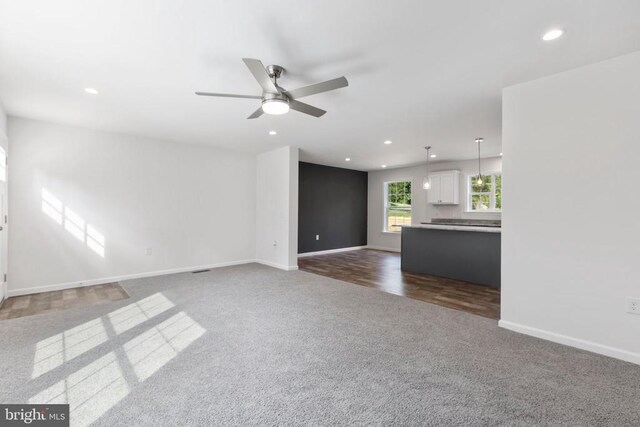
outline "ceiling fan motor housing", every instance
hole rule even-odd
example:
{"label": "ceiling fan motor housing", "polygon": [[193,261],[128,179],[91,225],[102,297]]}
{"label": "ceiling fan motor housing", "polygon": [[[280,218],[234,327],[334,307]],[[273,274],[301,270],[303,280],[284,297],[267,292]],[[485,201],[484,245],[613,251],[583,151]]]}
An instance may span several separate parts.
{"label": "ceiling fan motor housing", "polygon": [[271,78],[279,79],[280,77],[284,74],[285,70],[282,66],[276,65],[268,65],[266,68],[267,72]]}
{"label": "ceiling fan motor housing", "polygon": [[286,102],[288,103],[289,101],[288,97],[283,93],[277,94],[265,92],[263,94],[263,102],[268,101],[273,101],[275,100],[279,101]]}

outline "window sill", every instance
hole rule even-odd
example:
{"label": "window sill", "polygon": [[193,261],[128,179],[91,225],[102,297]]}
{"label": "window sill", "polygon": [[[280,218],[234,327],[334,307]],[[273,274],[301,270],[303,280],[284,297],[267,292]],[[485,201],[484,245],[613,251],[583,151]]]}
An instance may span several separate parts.
{"label": "window sill", "polygon": [[503,212],[501,211],[488,210],[484,211],[470,210],[465,210],[464,213],[473,213],[484,214],[488,213],[495,214],[500,214]]}
{"label": "window sill", "polygon": [[382,230],[381,233],[384,234],[399,235],[402,233],[399,231],[392,231]]}

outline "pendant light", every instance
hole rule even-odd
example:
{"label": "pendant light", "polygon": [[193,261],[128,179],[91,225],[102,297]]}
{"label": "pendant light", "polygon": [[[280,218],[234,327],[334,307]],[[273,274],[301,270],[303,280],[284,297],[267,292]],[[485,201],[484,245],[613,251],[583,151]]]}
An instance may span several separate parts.
{"label": "pendant light", "polygon": [[423,181],[423,189],[428,191],[431,187],[431,185],[429,177],[429,170],[428,166],[430,154],[429,154],[431,147],[431,146],[424,147],[426,148],[427,153],[426,172],[426,176]]}
{"label": "pendant light", "polygon": [[475,141],[478,145],[478,177],[476,183],[478,185],[482,185],[483,183],[481,172],[481,156],[480,158],[481,152],[480,145],[483,141],[483,138],[476,138]]}

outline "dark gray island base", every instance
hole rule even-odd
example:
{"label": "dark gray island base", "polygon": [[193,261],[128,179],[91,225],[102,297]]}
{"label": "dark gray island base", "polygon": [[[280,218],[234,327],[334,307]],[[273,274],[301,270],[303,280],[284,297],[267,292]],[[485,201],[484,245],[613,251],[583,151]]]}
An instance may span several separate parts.
{"label": "dark gray island base", "polygon": [[500,288],[501,278],[501,230],[487,228],[483,230],[479,227],[454,227],[430,225],[431,226],[415,226],[402,227],[401,254],[401,267],[403,271],[419,273],[455,279],[493,287]]}

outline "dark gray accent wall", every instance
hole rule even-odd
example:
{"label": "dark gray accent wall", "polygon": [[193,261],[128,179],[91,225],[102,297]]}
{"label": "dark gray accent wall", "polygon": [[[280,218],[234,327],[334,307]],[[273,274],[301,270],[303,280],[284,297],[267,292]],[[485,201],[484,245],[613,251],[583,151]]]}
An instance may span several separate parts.
{"label": "dark gray accent wall", "polygon": [[[359,171],[300,162],[299,167],[299,184],[298,253],[311,252],[367,245],[367,217],[368,173]],[[319,234],[319,240],[315,239]]]}

